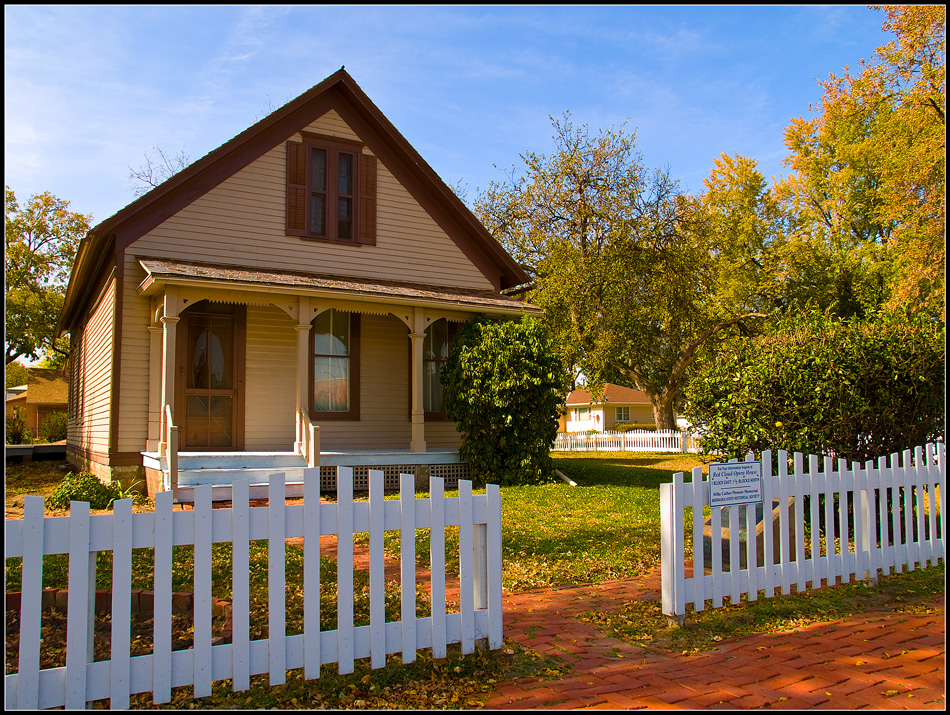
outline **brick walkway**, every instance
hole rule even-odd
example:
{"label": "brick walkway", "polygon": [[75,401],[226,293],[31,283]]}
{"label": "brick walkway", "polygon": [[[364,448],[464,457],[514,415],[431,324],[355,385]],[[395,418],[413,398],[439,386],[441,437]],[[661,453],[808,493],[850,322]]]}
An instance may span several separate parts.
{"label": "brick walkway", "polygon": [[527,678],[503,684],[485,705],[485,709],[642,709],[740,709],[763,708],[792,709],[943,709],[945,697],[945,628],[942,597],[930,604],[940,610],[935,614],[901,614],[885,611],[856,614],[834,622],[811,625],[788,632],[751,636],[722,642],[716,650],[692,655],[674,655],[664,651],[645,649],[608,637],[576,616],[587,610],[616,610],[622,602],[635,598],[659,600],[659,579],[657,573],[644,579],[617,581],[597,585],[505,595],[505,637],[545,655],[555,655],[574,668],[560,681]]}
{"label": "brick walkway", "polygon": [[[586,611],[617,610],[623,602],[635,599],[661,600],[659,571],[640,578],[585,586],[504,594],[504,636],[536,652],[557,657],[574,668],[560,680],[525,678],[502,684],[485,704],[484,709],[761,709],[944,709],[945,692],[945,630],[943,597],[928,604],[940,612],[921,614],[875,611],[852,615],[834,622],[810,625],[787,632],[749,636],[722,642],[716,650],[690,655],[638,647],[607,636],[577,616]],[[335,537],[322,537],[321,549],[326,556],[335,556]],[[446,583],[449,604],[457,605],[457,578]],[[366,568],[367,553],[360,547],[355,548],[355,568]],[[386,559],[387,578],[398,580],[398,561]],[[417,583],[428,587],[429,572],[418,568]]]}

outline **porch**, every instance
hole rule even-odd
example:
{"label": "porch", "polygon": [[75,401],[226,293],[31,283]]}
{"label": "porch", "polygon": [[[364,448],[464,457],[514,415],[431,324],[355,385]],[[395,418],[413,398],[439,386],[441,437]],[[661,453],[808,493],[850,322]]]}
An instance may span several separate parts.
{"label": "porch", "polygon": [[[251,498],[266,498],[269,475],[277,471],[285,474],[287,496],[291,498],[303,497],[304,470],[308,468],[307,457],[297,452],[288,451],[222,452],[178,452],[176,468],[169,469],[169,456],[154,452],[141,452],[150,496],[158,491],[172,490],[178,503],[193,503],[195,486],[212,484],[212,500],[217,501],[231,500],[231,484],[239,480],[251,479]],[[422,453],[405,450],[375,450],[321,451],[318,460],[322,492],[337,491],[337,469],[344,466],[353,468],[353,491],[368,490],[368,474],[370,469],[383,471],[385,489],[399,489],[399,474],[413,474],[427,485],[429,476],[444,478],[446,488],[455,489],[459,478],[469,478],[468,463],[459,462],[458,450],[432,449]]]}

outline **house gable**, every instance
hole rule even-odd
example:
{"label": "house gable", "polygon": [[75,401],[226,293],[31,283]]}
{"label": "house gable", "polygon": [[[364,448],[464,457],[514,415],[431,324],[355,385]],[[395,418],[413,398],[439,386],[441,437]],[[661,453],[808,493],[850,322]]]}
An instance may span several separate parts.
{"label": "house gable", "polygon": [[[148,248],[156,230],[169,245],[181,240],[181,213],[188,210],[196,220],[203,220],[209,233],[218,234],[219,248],[234,249],[239,241],[227,241],[229,228],[220,224],[217,213],[201,215],[200,205],[210,195],[212,201],[223,199],[229,192],[240,202],[242,185],[245,198],[265,176],[285,188],[287,141],[314,127],[361,141],[364,153],[376,157],[380,166],[379,195],[404,193],[402,202],[389,201],[391,222],[400,221],[406,235],[420,234],[419,220],[430,233],[434,224],[440,230],[444,244],[449,244],[469,262],[468,288],[478,281],[496,291],[527,283],[527,276],[345,72],[341,70],[163,183],[90,231],[81,244],[70,283],[59,330],[72,329],[108,267],[123,265],[125,252]],[[286,211],[283,198],[258,216],[272,228],[276,215]],[[323,251],[313,262],[334,261],[334,251]],[[421,209],[406,217],[406,195]],[[226,249],[215,260],[236,264]],[[386,208],[379,207],[378,225],[385,224]],[[438,277],[441,256],[435,256],[433,278]],[[368,259],[350,260],[351,268]],[[410,246],[408,262],[416,264]],[[363,246],[354,251],[380,247]],[[285,225],[278,232],[285,238]],[[322,266],[317,272],[329,272]],[[392,240],[399,240],[394,230]]]}
{"label": "house gable", "polygon": [[309,136],[324,136],[354,142],[359,138],[336,110],[331,110],[200,196],[125,248],[126,254],[285,271],[302,271],[364,280],[399,281],[423,285],[447,286],[492,292],[498,288],[491,278],[477,268],[465,253],[386,165],[367,148],[363,148],[361,156],[376,162],[375,229],[372,245],[314,240],[286,229],[287,163],[291,146]]}

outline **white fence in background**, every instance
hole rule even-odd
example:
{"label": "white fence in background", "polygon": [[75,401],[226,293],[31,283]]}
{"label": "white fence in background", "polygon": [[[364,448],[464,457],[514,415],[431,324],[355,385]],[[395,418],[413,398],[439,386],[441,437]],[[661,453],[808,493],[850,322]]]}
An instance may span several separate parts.
{"label": "white fence in background", "polygon": [[[701,466],[692,470],[692,482],[684,482],[682,473],[675,474],[673,483],[661,485],[662,608],[667,616],[681,618],[690,604],[699,612],[711,598],[713,607],[721,607],[726,596],[734,605],[744,593],[753,602],[761,591],[767,599],[778,589],[788,595],[792,584],[800,591],[855,579],[876,580],[879,573],[911,571],[946,558],[946,511],[943,498],[946,493],[945,446],[940,443],[889,456],[848,467],[846,461],[824,458],[821,468],[817,456],[810,455],[806,472],[802,455],[796,452],[790,474],[785,450],[778,453],[779,474],[771,474],[771,451],[762,452],[764,527],[756,525],[755,509],[736,506],[711,508],[709,535],[704,537],[703,507],[709,505],[709,480],[703,478]],[[687,579],[684,568],[690,555],[685,548],[685,510],[692,509],[692,576]],[[723,510],[728,510],[728,528],[723,528]],[[747,538],[758,530],[762,530],[760,538]],[[704,539],[711,553],[704,554]]]}
{"label": "white fence in background", "polygon": [[561,433],[557,435],[552,451],[655,452],[687,452],[694,453],[699,451],[698,439],[686,432],[667,430],[658,431],[633,430],[625,432],[612,431],[599,433]]}
{"label": "white fence in background", "polygon": [[[307,680],[319,677],[321,664],[337,662],[340,674],[353,673],[355,659],[370,657],[373,669],[384,666],[387,653],[401,653],[403,662],[413,662],[418,648],[431,648],[435,657],[445,657],[448,643],[460,643],[463,654],[473,652],[476,640],[487,638],[490,649],[502,645],[501,520],[499,486],[489,484],[484,495],[472,495],[471,481],[459,481],[459,497],[444,498],[443,480],[431,477],[429,498],[414,498],[414,476],[401,474],[400,500],[383,500],[383,471],[370,470],[369,501],[352,502],[352,478],[339,479],[336,503],[320,503],[318,472],[307,469],[304,481],[304,504],[286,506],[283,473],[269,478],[269,506],[248,508],[248,481],[234,483],[232,509],[211,509],[211,486],[197,486],[194,511],[172,511],[172,492],[157,493],[154,513],[132,513],[132,500],[116,501],[113,514],[90,515],[88,502],[72,502],[69,517],[45,518],[42,497],[25,497],[23,520],[5,520],[5,557],[23,557],[18,673],[5,675],[6,708],[83,708],[88,701],[109,698],[111,708],[128,708],[130,693],[153,692],[153,703],[169,703],[171,687],[193,685],[195,698],[212,694],[212,682],[232,678],[235,692],[248,689],[250,676],[268,672],[271,685],[284,684],[287,670],[303,667]],[[67,649],[64,668],[39,669],[43,554],[69,553]],[[154,642],[152,654],[130,657],[131,549],[154,548]],[[190,649],[172,651],[172,545],[194,545],[194,646]],[[212,543],[233,543],[232,643],[212,645]],[[90,662],[97,551],[113,551],[111,660]],[[268,639],[249,640],[249,542],[268,540]],[[303,537],[304,634],[285,635],[285,538]],[[338,535],[338,628],[332,631],[320,631],[320,535]],[[353,534],[369,531],[370,625],[353,627]],[[401,621],[385,622],[383,538],[390,529],[401,533]],[[431,617],[416,618],[415,529],[431,528]],[[460,613],[446,613],[444,528],[459,525],[460,559]],[[352,477],[350,468],[340,468],[341,477]]]}

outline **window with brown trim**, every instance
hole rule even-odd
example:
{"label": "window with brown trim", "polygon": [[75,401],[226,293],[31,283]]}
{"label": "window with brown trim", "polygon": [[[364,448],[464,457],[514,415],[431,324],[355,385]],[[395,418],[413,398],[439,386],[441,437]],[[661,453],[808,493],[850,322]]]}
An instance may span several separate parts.
{"label": "window with brown trim", "polygon": [[446,319],[442,318],[432,322],[425,330],[425,337],[423,341],[423,399],[425,418],[434,420],[445,419],[442,386],[440,378],[443,367],[449,356],[452,341],[458,330],[458,323],[449,323]]}
{"label": "window with brown trim", "polygon": [[376,237],[376,158],[363,153],[359,143],[324,137],[305,132],[303,142],[288,141],[287,146],[287,234],[309,239],[361,245],[374,245]]}
{"label": "window with brown trim", "polygon": [[360,323],[359,314],[330,309],[321,313],[313,320],[310,335],[311,358],[310,363],[310,413],[312,418],[320,420],[359,420],[359,365]]}

